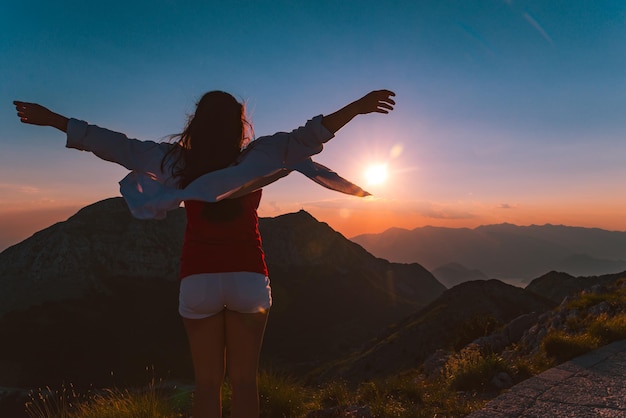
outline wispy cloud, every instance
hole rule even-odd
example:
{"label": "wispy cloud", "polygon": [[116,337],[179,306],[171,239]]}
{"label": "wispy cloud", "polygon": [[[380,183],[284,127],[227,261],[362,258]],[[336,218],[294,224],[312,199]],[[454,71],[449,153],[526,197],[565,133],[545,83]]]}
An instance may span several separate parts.
{"label": "wispy cloud", "polygon": [[352,198],[341,198],[306,202],[301,205],[305,208],[316,208],[325,209],[371,211],[392,211],[400,216],[408,214],[418,215],[422,217],[437,219],[472,219],[476,217],[472,212],[463,207],[467,205],[460,205],[448,204],[426,201],[402,201],[394,199],[389,199],[373,197],[368,197],[363,200]]}
{"label": "wispy cloud", "polygon": [[422,216],[434,219],[472,219],[476,216],[471,212],[467,210],[451,206],[451,205],[440,204],[429,202],[422,202],[415,208],[415,212]]}
{"label": "wispy cloud", "polygon": [[466,35],[467,35],[483,48],[487,52],[492,55],[494,54],[494,48],[492,44],[488,42],[486,38],[480,33],[470,26],[464,23],[460,23],[459,26]]}
{"label": "wispy cloud", "polygon": [[497,206],[497,208],[502,209],[513,209],[517,207],[517,205],[513,205],[506,203],[501,203],[501,204]]}
{"label": "wispy cloud", "polygon": [[41,192],[40,188],[33,186],[21,184],[0,183],[0,192],[2,195],[11,194],[22,194],[31,195],[36,194]]}
{"label": "wispy cloud", "polygon": [[524,15],[523,16],[532,27],[539,32],[540,35],[551,45],[553,45],[553,41],[546,31],[540,24],[530,13],[526,12],[522,14]]}

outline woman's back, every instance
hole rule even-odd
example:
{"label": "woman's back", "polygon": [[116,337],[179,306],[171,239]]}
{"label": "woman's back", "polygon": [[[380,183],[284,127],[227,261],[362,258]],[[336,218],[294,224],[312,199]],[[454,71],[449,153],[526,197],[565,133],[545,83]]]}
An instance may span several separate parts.
{"label": "woman's back", "polygon": [[267,276],[267,269],[265,265],[261,239],[258,229],[258,220],[257,209],[259,205],[262,192],[258,190],[233,201],[233,211],[239,211],[230,219],[218,218],[213,220],[207,210],[211,208],[210,204],[204,202],[191,200],[185,201],[185,208],[187,215],[187,223],[181,258],[181,278],[194,274],[214,272],[244,271],[261,273]]}

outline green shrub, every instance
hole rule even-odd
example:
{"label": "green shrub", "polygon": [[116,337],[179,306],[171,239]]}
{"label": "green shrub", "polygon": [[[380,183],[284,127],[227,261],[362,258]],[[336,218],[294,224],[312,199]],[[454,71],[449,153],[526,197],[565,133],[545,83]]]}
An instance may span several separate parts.
{"label": "green shrub", "polygon": [[406,418],[419,417],[415,412],[423,408],[423,385],[417,379],[417,374],[413,373],[407,373],[407,374],[396,376],[382,380],[372,381],[361,383],[357,390],[357,397],[359,405],[368,405],[373,416],[388,417],[402,417]]}
{"label": "green shrub", "polygon": [[59,390],[52,390],[48,387],[31,396],[31,401],[26,404],[26,412],[30,418],[171,418],[184,416],[172,403],[169,397],[152,382],[145,390],[137,391],[111,389],[95,394],[80,395],[70,386],[69,388],[64,386]]}
{"label": "green shrub", "polygon": [[496,330],[501,324],[493,315],[479,315],[477,314],[465,320],[457,326],[455,333],[456,337],[453,346],[454,350],[460,350],[468,344],[476,339],[490,334]]}
{"label": "green shrub", "polygon": [[599,339],[602,343],[607,344],[611,342],[626,339],[626,313],[619,314],[613,317],[609,317],[604,313],[595,318],[589,326],[589,334],[594,337]]}
{"label": "green shrub", "polygon": [[458,390],[478,390],[488,387],[497,373],[504,372],[511,374],[512,370],[501,357],[495,354],[491,354],[483,355],[477,347],[470,346],[462,350],[458,353],[450,357],[445,366],[445,376],[447,381],[451,388]]}
{"label": "green shrub", "polygon": [[515,376],[516,380],[520,381],[538,374],[555,366],[555,361],[553,357],[548,357],[544,350],[537,350],[537,351],[527,356],[522,356],[516,357],[513,361],[513,367],[516,371]]}
{"label": "green shrub", "polygon": [[574,335],[569,335],[561,331],[557,331],[547,334],[542,343],[542,347],[546,354],[559,362],[563,362],[593,350],[600,346],[600,339],[587,333]]}
{"label": "green shrub", "polygon": [[311,392],[293,378],[270,371],[262,371],[259,376],[259,388],[260,408],[261,416],[269,418],[297,417],[302,415],[307,409],[316,407]]}
{"label": "green shrub", "polygon": [[35,393],[30,393],[30,400],[25,404],[26,412],[30,418],[63,418],[73,416],[71,415],[80,404],[87,401],[89,397],[78,394],[72,385],[67,386],[62,385],[61,389],[53,389],[49,387],[41,388]]}
{"label": "green shrub", "polygon": [[619,289],[621,290],[605,293],[590,293],[582,294],[577,298],[568,302],[567,307],[569,309],[586,309],[602,302],[608,302],[612,307],[626,302],[626,289]]}
{"label": "green shrub", "polygon": [[354,393],[350,389],[345,381],[333,381],[326,384],[317,391],[316,397],[321,408],[325,408],[351,405],[355,403],[356,397]]}
{"label": "green shrub", "polygon": [[82,404],[75,416],[82,418],[161,418],[183,417],[180,412],[174,411],[167,397],[155,392],[151,390],[144,392],[130,392],[127,390],[108,390],[102,395],[96,395],[87,404]]}

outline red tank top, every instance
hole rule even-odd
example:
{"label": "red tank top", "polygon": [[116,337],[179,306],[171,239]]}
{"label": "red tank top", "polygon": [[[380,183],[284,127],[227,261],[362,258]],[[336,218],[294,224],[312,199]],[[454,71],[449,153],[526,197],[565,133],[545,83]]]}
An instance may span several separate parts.
{"label": "red tank top", "polygon": [[193,274],[242,271],[249,272],[257,272],[267,276],[268,272],[266,267],[260,234],[258,228],[258,218],[257,211],[261,197],[261,189],[240,198],[243,208],[242,214],[231,220],[218,222],[207,220],[202,214],[205,202],[190,200],[184,202],[187,216],[187,221],[181,257],[181,266],[180,275],[181,279]]}

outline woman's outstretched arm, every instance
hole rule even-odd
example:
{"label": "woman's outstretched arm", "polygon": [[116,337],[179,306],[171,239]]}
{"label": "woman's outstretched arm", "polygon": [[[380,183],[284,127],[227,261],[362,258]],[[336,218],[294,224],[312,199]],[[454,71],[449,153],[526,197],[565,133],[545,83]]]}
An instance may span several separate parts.
{"label": "woman's outstretched arm", "polygon": [[150,173],[162,182],[168,181],[170,177],[169,170],[161,170],[161,161],[171,146],[171,144],[142,141],[128,137],[124,134],[106,129],[55,113],[45,107],[35,103],[14,101],[18,116],[22,123],[43,126],[52,126],[67,134],[66,147],[90,152],[104,160],[117,163],[130,170],[136,170]]}
{"label": "woman's outstretched arm", "polygon": [[16,106],[17,114],[22,123],[44,126],[51,126],[64,132],[67,132],[68,118],[64,116],[51,111],[45,107],[35,103],[17,101],[13,101],[14,105]]}
{"label": "woman's outstretched arm", "polygon": [[393,109],[395,102],[391,97],[395,96],[394,92],[387,90],[377,90],[371,92],[359,99],[347,105],[341,109],[331,114],[324,116],[322,120],[324,127],[334,134],[349,122],[356,116],[360,114],[377,113],[382,113],[386,114]]}

